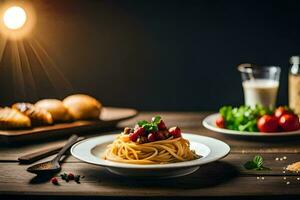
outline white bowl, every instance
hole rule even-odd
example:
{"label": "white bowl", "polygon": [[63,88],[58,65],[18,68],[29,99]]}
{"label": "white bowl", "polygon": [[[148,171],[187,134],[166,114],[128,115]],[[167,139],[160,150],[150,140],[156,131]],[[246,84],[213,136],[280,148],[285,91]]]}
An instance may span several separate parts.
{"label": "white bowl", "polygon": [[250,136],[255,137],[268,137],[285,136],[300,135],[300,130],[287,132],[276,132],[272,133],[258,132],[253,132],[241,131],[226,129],[220,128],[216,126],[215,122],[216,120],[220,115],[219,113],[215,113],[208,116],[204,119],[202,123],[204,127],[215,132],[228,135]]}
{"label": "white bowl", "polygon": [[201,157],[195,160],[175,163],[167,164],[149,164],[145,165],[121,163],[110,161],[103,159],[103,155],[106,149],[107,145],[113,142],[118,134],[107,135],[90,138],[79,142],[73,145],[71,149],[71,153],[74,157],[87,163],[88,163],[105,167],[111,172],[120,175],[124,176],[147,177],[155,178],[156,177],[174,177],[183,176],[192,173],[198,169],[200,165],[206,164],[220,159],[226,156],[230,152],[230,147],[225,143],[219,140],[212,138],[193,134],[183,133],[184,138],[190,141],[190,148],[196,152]]}

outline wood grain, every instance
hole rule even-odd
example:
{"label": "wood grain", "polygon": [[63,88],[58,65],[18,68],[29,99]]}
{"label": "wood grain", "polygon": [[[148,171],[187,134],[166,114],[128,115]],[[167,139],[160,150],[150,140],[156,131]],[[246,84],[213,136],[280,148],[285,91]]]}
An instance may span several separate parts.
{"label": "wood grain", "polygon": [[[91,195],[100,196],[223,196],[274,195],[299,195],[299,183],[297,175],[285,176],[286,180],[276,174],[262,175],[240,174],[238,169],[231,163],[224,160],[203,166],[195,173],[182,178],[170,179],[150,180],[126,178],[111,174],[104,168],[83,163],[64,163],[63,167],[64,171],[84,175],[85,176],[80,185],[73,182],[67,183],[60,180],[61,186],[52,185],[47,178],[36,178],[34,174],[24,173],[27,166],[17,165],[12,163],[0,164],[0,169],[6,168],[5,173],[1,173],[0,178],[0,194],[18,194],[16,193],[39,195],[79,195],[87,196]],[[289,180],[289,185],[286,184]]]}
{"label": "wood grain", "polygon": [[[300,196],[300,174],[289,172],[283,169],[289,164],[300,160],[300,137],[291,137],[276,139],[260,140],[251,140],[248,138],[226,137],[220,134],[209,131],[202,126],[201,121],[208,113],[200,113],[149,112],[145,113],[141,113],[138,117],[119,124],[119,128],[129,125],[132,126],[138,119],[150,119],[154,115],[161,114],[168,126],[180,126],[184,132],[189,132],[221,139],[229,144],[232,150],[228,156],[220,161],[201,166],[199,170],[192,174],[185,177],[173,179],[161,179],[157,180],[153,179],[136,179],[114,175],[109,173],[105,168],[84,163],[70,156],[65,159],[62,167],[62,171],[85,175],[80,185],[73,182],[68,183],[62,182],[59,186],[55,186],[49,183],[49,178],[41,178],[26,172],[27,165],[22,165],[18,164],[17,159],[21,154],[32,152],[38,148],[49,147],[64,143],[64,139],[53,140],[49,141],[41,141],[38,143],[32,143],[11,147],[0,146],[0,195],[7,195],[51,196],[82,197],[98,196],[102,198],[107,197],[168,197],[172,198],[177,197],[226,197],[230,198],[237,197],[241,198],[256,197],[264,197],[264,199],[274,199],[276,196],[293,197],[298,200]],[[264,161],[264,165],[271,168],[271,171],[257,171],[247,170],[242,166],[246,161],[250,160],[257,154],[263,155]],[[95,131],[86,136],[90,137],[101,134],[109,134],[109,132],[99,132]],[[49,160],[52,157],[48,157],[41,161]],[[279,160],[285,157],[286,159]]]}

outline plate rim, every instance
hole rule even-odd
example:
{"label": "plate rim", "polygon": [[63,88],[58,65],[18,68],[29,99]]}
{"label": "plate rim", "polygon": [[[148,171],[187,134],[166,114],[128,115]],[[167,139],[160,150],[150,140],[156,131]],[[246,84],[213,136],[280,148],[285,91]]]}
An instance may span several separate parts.
{"label": "plate rim", "polygon": [[[90,138],[80,141],[76,143],[72,146],[70,151],[72,155],[77,159],[87,163],[110,168],[134,169],[167,169],[182,168],[186,168],[203,165],[209,163],[216,161],[225,157],[230,153],[230,146],[226,143],[220,140],[210,137],[189,133],[182,133],[184,137],[197,137],[201,140],[206,140],[209,142],[214,142],[214,145],[218,144],[219,147],[221,144],[224,149],[223,153],[219,150],[220,148],[216,149],[212,149],[205,143],[200,143],[206,146],[210,149],[210,153],[206,157],[197,159],[196,160],[180,162],[167,164],[148,164],[142,165],[138,164],[120,163],[112,161],[105,160],[100,158],[95,159],[96,157],[95,156],[90,153],[90,157],[91,156],[95,157],[94,159],[90,159],[83,158],[75,154],[75,150],[78,146],[84,143],[89,141],[98,139],[102,137],[111,137],[116,138],[114,137],[119,134],[113,134],[98,136]],[[98,143],[98,144],[88,148],[89,153],[96,146],[102,144]],[[216,156],[210,155],[213,153],[217,153],[220,154]],[[213,143],[210,144],[213,146]],[[212,150],[217,151],[214,152]],[[103,143],[107,142],[102,142]]]}
{"label": "plate rim", "polygon": [[215,125],[213,126],[208,122],[212,120],[212,119],[216,119],[216,118],[221,115],[218,113],[214,113],[207,116],[202,120],[202,125],[207,129],[221,134],[230,135],[241,136],[260,137],[274,137],[293,136],[300,135],[300,130],[295,131],[283,132],[275,132],[271,133],[259,132],[255,132],[239,131],[227,129],[223,129],[215,126]]}

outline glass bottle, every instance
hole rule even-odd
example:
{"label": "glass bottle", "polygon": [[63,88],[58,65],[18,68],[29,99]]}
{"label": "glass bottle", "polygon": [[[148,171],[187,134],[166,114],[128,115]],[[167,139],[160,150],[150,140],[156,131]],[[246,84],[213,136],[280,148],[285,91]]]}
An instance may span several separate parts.
{"label": "glass bottle", "polygon": [[299,68],[300,61],[300,57],[298,56],[292,56],[290,59],[291,66],[289,74],[289,107],[293,109],[295,113],[297,113],[299,117],[300,115],[300,66]]}

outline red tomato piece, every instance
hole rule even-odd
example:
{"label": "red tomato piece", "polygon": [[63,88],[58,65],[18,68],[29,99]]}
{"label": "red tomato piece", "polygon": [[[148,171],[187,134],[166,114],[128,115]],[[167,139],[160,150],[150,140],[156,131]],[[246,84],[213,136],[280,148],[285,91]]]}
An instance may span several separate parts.
{"label": "red tomato piece", "polygon": [[274,114],[277,119],[281,119],[279,118],[281,117],[285,114],[291,114],[291,111],[282,106],[278,107],[275,111]]}
{"label": "red tomato piece", "polygon": [[225,120],[223,116],[219,116],[216,120],[215,122],[217,127],[221,128],[225,128]]}
{"label": "red tomato piece", "polygon": [[264,115],[260,118],[259,119],[257,123],[257,126],[260,132],[278,132],[279,130],[278,121],[276,117],[271,115]]}
{"label": "red tomato piece", "polygon": [[159,124],[157,125],[159,130],[165,130],[167,128],[163,120],[160,120]]}
{"label": "red tomato piece", "polygon": [[156,138],[154,133],[149,133],[148,136],[148,140],[149,142],[153,142],[156,141]]}
{"label": "red tomato piece", "polygon": [[279,122],[280,127],[285,131],[295,131],[300,129],[300,124],[298,116],[297,116],[293,114],[284,114],[284,115],[280,117]]}
{"label": "red tomato piece", "polygon": [[169,133],[175,138],[181,137],[181,129],[178,127],[173,127],[169,129]]}

